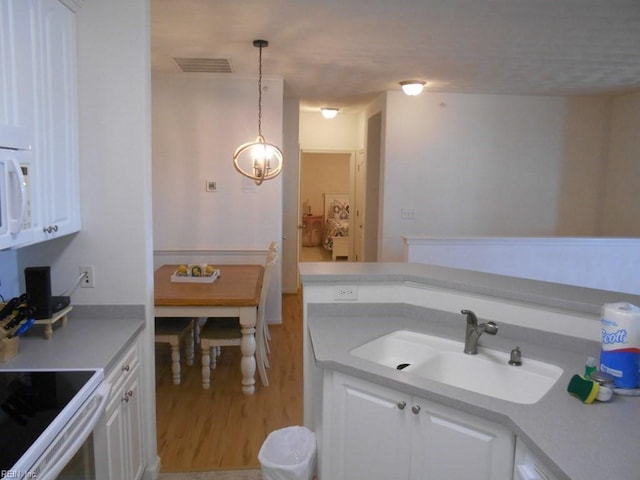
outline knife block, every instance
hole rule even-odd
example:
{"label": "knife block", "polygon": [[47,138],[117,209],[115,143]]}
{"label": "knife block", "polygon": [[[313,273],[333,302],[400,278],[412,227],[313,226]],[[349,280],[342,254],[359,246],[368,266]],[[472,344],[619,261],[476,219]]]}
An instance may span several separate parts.
{"label": "knife block", "polygon": [[5,362],[13,358],[17,355],[19,346],[19,337],[8,338],[6,337],[1,339],[0,340],[0,362]]}

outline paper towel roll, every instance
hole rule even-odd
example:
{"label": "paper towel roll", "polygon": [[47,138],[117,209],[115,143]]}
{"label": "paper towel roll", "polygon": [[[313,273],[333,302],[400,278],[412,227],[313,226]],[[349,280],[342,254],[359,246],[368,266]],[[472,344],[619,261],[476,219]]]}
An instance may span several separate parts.
{"label": "paper towel roll", "polygon": [[622,303],[605,304],[602,309],[602,345],[600,369],[612,375],[616,386],[620,388],[636,388],[640,382],[640,308],[629,303],[621,302]]}
{"label": "paper towel roll", "polygon": [[640,308],[630,303],[623,302],[619,303],[605,304],[602,310],[602,344],[603,350],[607,350],[634,349],[640,352]]}

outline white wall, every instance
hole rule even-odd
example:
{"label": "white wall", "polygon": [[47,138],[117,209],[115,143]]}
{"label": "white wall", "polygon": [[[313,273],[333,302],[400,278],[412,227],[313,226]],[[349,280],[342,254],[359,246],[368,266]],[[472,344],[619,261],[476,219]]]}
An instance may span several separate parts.
{"label": "white wall", "polygon": [[508,237],[475,237],[467,238],[421,237],[404,237],[404,261],[464,269],[537,280],[637,295],[640,291],[640,271],[637,267],[640,263],[640,239],[635,238],[537,237],[518,238]]}
{"label": "white wall", "polygon": [[[254,140],[258,134],[257,78],[228,75],[161,74],[153,76],[153,206],[154,214],[153,233],[156,263],[167,263],[178,259],[173,253],[178,250],[182,262],[195,261],[246,263],[260,263],[270,242],[276,241],[282,246],[283,216],[283,175],[265,182],[259,187],[236,171],[233,165],[233,153],[239,145]],[[263,77],[262,132],[268,142],[283,146],[283,82],[281,78]],[[266,317],[270,323],[281,322],[282,264],[280,260],[274,270]],[[205,185],[207,180],[216,182],[217,192],[206,192]]]}
{"label": "white wall", "polygon": [[[594,205],[599,194],[598,190],[580,189],[582,200],[568,199],[561,194],[566,183],[584,184],[590,180],[576,180],[565,171],[567,165],[584,164],[585,168],[597,167],[594,175],[601,171],[603,145],[602,116],[606,109],[606,99],[568,100],[562,97],[527,97],[480,95],[425,94],[410,98],[401,92],[387,92],[384,163],[384,204],[382,230],[382,261],[402,260],[402,235],[509,235],[513,236],[554,235],[558,232],[559,213],[563,201],[579,210],[582,221],[571,226],[571,235],[592,235],[597,212],[581,208],[581,202]],[[576,147],[577,140],[589,142],[595,152],[583,157],[584,149]],[[400,215],[401,209],[414,210],[415,220],[403,220]]]}

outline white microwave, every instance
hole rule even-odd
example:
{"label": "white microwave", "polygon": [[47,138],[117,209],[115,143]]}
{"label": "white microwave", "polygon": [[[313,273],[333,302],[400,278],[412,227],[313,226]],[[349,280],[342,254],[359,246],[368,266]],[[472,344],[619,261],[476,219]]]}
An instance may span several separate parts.
{"label": "white microwave", "polygon": [[28,240],[26,236],[31,234],[31,192],[29,180],[32,154],[30,149],[9,148],[0,144],[0,250],[21,244]]}

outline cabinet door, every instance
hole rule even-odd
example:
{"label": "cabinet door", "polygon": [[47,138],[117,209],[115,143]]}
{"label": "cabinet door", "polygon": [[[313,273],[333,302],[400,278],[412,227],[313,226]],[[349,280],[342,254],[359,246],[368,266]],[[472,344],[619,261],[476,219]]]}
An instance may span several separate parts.
{"label": "cabinet door", "polygon": [[105,417],[105,422],[97,427],[94,433],[94,445],[96,453],[96,480],[138,480],[142,476],[144,468],[142,429],[142,407],[139,388],[139,358],[138,343],[128,350],[117,364],[107,375],[106,381],[112,384],[111,397],[107,406]]}
{"label": "cabinet door", "polygon": [[124,425],[126,438],[124,443],[127,447],[127,457],[126,462],[127,470],[127,474],[124,478],[129,478],[133,480],[137,480],[142,476],[143,470],[142,433],[142,409],[139,387],[139,370],[137,366],[131,373],[130,377],[124,388],[124,403],[123,407]]}
{"label": "cabinet door", "polygon": [[0,145],[24,148],[28,148],[33,141],[35,125],[35,118],[36,76],[34,70],[34,62],[37,57],[37,44],[32,26],[37,16],[34,1],[30,0],[3,0],[0,4]]}
{"label": "cabinet door", "polygon": [[123,391],[121,390],[112,391],[110,400],[107,406],[104,424],[97,427],[94,433],[94,442],[96,470],[96,480],[111,480],[127,478],[126,471],[125,446],[125,418],[122,407],[123,401]]}
{"label": "cabinet door", "polygon": [[486,480],[508,480],[512,477],[515,442],[514,436],[507,428],[490,421],[424,400],[416,399],[415,403],[421,405],[420,425],[412,430],[412,480],[440,480],[463,479]]}
{"label": "cabinet door", "polygon": [[76,64],[75,17],[71,11],[57,0],[42,0],[41,21],[41,78],[43,95],[38,142],[40,153],[37,157],[44,176],[41,190],[44,197],[41,220],[43,240],[78,231],[79,225],[78,154]]}
{"label": "cabinet door", "polygon": [[365,479],[370,480],[395,480],[408,479],[410,450],[409,443],[409,426],[410,406],[406,395],[402,395],[395,391],[353,378],[334,373],[333,378],[334,385],[330,411],[326,412],[330,417],[329,424],[325,430],[325,457],[328,462],[323,461],[322,475],[324,479],[339,480]]}

